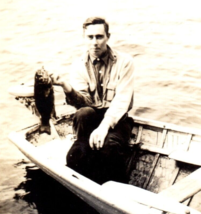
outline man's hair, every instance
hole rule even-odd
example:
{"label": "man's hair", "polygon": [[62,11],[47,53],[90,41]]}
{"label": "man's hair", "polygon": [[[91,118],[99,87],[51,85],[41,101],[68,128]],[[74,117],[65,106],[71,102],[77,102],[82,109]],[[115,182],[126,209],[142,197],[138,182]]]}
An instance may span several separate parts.
{"label": "man's hair", "polygon": [[86,26],[98,24],[103,24],[104,26],[105,31],[108,38],[109,38],[110,34],[109,33],[109,25],[104,18],[98,17],[91,17],[87,19],[83,24],[83,29],[85,29],[88,27]]}

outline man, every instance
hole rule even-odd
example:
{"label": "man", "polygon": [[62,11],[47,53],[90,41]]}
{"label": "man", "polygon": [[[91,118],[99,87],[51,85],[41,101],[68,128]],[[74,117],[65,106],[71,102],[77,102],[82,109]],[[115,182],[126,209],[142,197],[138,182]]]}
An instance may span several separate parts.
{"label": "man", "polygon": [[52,78],[54,83],[62,86],[66,96],[67,103],[74,106],[78,109],[73,120],[73,128],[77,138],[67,155],[67,165],[82,174],[101,184],[109,180],[113,180],[126,182],[125,164],[124,155],[131,133],[133,124],[132,119],[127,116],[127,112],[132,108],[134,91],[134,66],[133,59],[128,55],[112,50],[107,44],[110,37],[109,26],[104,19],[97,17],[93,17],[87,19],[83,25],[84,40],[87,46],[88,51],[84,55],[84,56],[75,63],[70,74],[70,79],[69,83],[62,80],[59,76],[55,77],[53,74]]}

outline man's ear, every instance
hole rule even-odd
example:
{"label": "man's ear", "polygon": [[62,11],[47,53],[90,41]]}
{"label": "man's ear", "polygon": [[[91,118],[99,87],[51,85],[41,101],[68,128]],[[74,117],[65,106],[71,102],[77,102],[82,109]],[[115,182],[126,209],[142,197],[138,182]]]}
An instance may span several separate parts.
{"label": "man's ear", "polygon": [[109,33],[107,34],[108,40],[110,38],[111,34]]}

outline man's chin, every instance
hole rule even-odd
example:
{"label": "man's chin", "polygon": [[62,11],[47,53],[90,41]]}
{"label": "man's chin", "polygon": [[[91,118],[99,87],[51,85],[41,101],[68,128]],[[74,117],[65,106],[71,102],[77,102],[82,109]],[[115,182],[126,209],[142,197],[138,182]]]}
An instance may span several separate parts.
{"label": "man's chin", "polygon": [[99,51],[89,51],[90,55],[94,57],[100,57],[101,56],[101,52]]}

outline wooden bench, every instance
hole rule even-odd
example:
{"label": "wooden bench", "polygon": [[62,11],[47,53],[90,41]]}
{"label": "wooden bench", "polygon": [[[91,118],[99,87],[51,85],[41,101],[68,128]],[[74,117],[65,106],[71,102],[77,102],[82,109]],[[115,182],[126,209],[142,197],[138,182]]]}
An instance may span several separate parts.
{"label": "wooden bench", "polygon": [[119,199],[117,198],[124,200],[130,201],[130,205],[127,202],[127,206],[131,206],[131,211],[132,209],[132,203],[136,202],[147,206],[150,208],[154,208],[153,213],[157,213],[155,209],[176,214],[183,214],[188,213],[195,214],[199,214],[200,212],[193,209],[185,205],[181,204],[173,199],[162,195],[156,194],[140,188],[131,185],[119,183],[117,182],[109,181],[102,185],[102,190],[101,190],[104,195],[109,198],[113,197]]}
{"label": "wooden bench", "polygon": [[177,201],[182,202],[189,198],[201,190],[201,168],[198,169],[186,177],[181,180],[170,187],[160,192],[159,195],[161,195],[169,198],[174,199]]}

